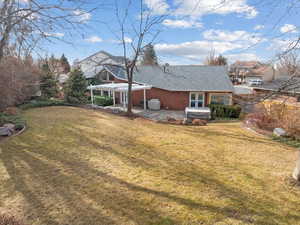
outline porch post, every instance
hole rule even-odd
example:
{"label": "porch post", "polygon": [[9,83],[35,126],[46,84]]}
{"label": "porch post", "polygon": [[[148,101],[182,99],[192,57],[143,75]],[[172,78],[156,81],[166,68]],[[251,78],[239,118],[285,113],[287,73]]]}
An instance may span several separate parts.
{"label": "porch post", "polygon": [[94,105],[94,101],[93,90],[92,86],[89,86],[91,87],[90,91],[91,93],[91,97],[92,107]]}
{"label": "porch post", "polygon": [[116,103],[115,98],[115,90],[113,90],[113,104],[115,107],[115,101]]}
{"label": "porch post", "polygon": [[144,109],[145,111],[147,107],[146,104],[146,89],[144,89]]}
{"label": "porch post", "polygon": [[123,107],[126,108],[126,92],[124,90],[123,95]]}
{"label": "porch post", "polygon": [[103,96],[103,90],[101,88],[101,92],[100,95]]}

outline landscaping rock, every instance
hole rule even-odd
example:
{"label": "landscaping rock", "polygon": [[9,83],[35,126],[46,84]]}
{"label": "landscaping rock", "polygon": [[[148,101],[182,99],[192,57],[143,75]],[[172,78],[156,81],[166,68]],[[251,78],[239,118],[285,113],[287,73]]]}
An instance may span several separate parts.
{"label": "landscaping rock", "polygon": [[173,122],[174,124],[178,125],[182,125],[183,124],[183,120],[177,120]]}
{"label": "landscaping rock", "polygon": [[276,128],[273,130],[273,134],[276,136],[280,137],[287,136],[287,133],[284,129],[280,128]]}
{"label": "landscaping rock", "polygon": [[5,127],[9,129],[13,132],[15,129],[15,125],[11,123],[6,123],[8,124],[4,124],[3,127]]}
{"label": "landscaping rock", "polygon": [[168,122],[175,122],[177,120],[175,118],[167,116],[169,117],[166,118]]}
{"label": "landscaping rock", "polygon": [[11,131],[12,130],[6,127],[0,127],[0,136],[10,136],[14,133]]}
{"label": "landscaping rock", "polygon": [[199,119],[195,119],[192,121],[192,125],[200,126],[204,126],[208,123],[206,122],[208,121]]}

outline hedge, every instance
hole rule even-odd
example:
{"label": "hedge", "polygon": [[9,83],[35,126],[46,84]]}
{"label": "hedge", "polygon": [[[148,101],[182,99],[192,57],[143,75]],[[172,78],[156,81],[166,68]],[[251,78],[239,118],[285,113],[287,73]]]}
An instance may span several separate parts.
{"label": "hedge", "polygon": [[55,106],[70,106],[75,105],[66,102],[62,100],[56,99],[50,99],[46,100],[33,100],[29,102],[23,104],[18,107],[19,108],[23,110],[29,109],[32,108],[40,107]]}
{"label": "hedge", "polygon": [[113,105],[113,99],[111,97],[105,96],[94,96],[94,104],[101,106],[108,106]]}
{"label": "hedge", "polygon": [[212,119],[221,118],[239,118],[240,116],[241,111],[241,107],[237,105],[229,106],[231,105],[224,105],[214,104],[210,104],[209,107],[211,110],[211,117]]}

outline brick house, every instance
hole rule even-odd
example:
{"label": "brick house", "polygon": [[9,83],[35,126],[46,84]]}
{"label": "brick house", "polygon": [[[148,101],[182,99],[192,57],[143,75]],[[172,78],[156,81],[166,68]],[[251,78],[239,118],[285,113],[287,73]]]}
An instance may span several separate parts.
{"label": "brick house", "polygon": [[[211,103],[215,103],[228,105],[232,105],[232,100],[233,86],[227,73],[227,68],[223,66],[209,66],[185,65],[183,66],[137,66],[134,76],[134,83],[137,84],[151,86],[151,89],[143,90],[139,90],[132,92],[134,106],[142,106],[144,102],[144,98],[147,101],[151,99],[159,99],[162,109],[179,110],[183,110],[187,107],[197,108],[206,107]],[[126,72],[122,66],[114,65],[104,65],[102,70],[96,75],[101,78],[103,83],[127,83]],[[101,91],[101,94],[113,96],[116,104],[120,103],[121,104],[127,101],[127,97],[125,92],[121,92]]]}

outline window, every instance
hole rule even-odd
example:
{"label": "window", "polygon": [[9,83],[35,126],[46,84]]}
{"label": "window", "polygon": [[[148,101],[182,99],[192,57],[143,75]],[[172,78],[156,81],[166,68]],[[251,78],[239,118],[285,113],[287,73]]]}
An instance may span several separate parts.
{"label": "window", "polygon": [[231,95],[229,94],[211,94],[210,97],[210,104],[217,104],[226,105],[230,105],[231,101]]}
{"label": "window", "polygon": [[195,92],[191,92],[190,95],[190,107],[195,108],[204,107],[204,94],[202,93]]}

